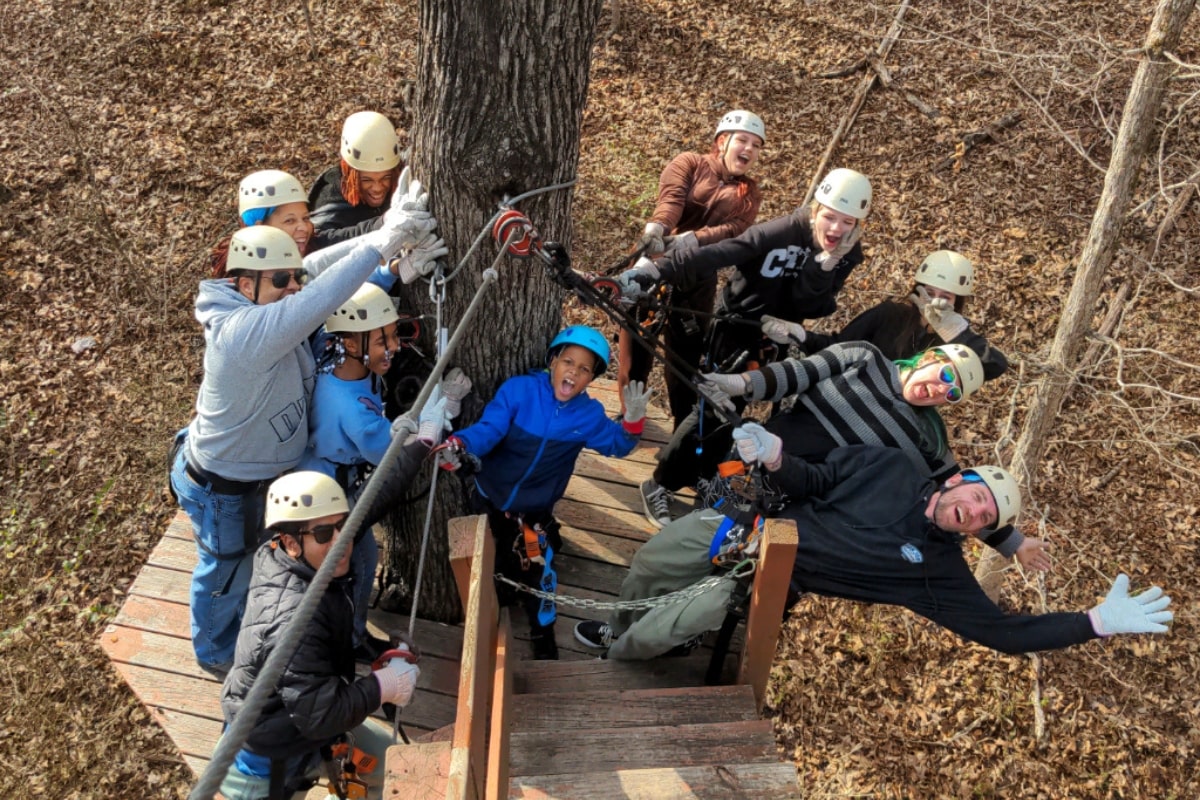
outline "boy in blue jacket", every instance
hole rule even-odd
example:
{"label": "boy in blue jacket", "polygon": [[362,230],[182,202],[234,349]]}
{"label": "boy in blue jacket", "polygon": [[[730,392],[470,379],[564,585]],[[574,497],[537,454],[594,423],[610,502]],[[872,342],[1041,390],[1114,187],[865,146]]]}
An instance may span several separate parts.
{"label": "boy in blue jacket", "polygon": [[[601,403],[587,395],[586,388],[596,376],[605,373],[610,357],[610,347],[601,332],[586,326],[571,326],[558,333],[549,347],[547,368],[506,380],[484,410],[478,422],[450,436],[443,451],[444,468],[456,470],[464,467],[474,472],[473,492],[478,511],[487,514],[495,542],[498,573],[517,582],[553,592],[557,583],[551,560],[561,544],[559,525],[552,514],[555,503],[563,496],[580,452],[585,446],[606,456],[624,456],[632,452],[644,427],[644,418],[650,394],[642,382],[631,382],[624,390],[625,412],[620,423],[608,418]],[[558,658],[553,626],[556,616],[554,603],[525,594],[522,602],[529,617],[535,659]],[[513,592],[507,585],[497,586],[502,601],[512,602]]]}

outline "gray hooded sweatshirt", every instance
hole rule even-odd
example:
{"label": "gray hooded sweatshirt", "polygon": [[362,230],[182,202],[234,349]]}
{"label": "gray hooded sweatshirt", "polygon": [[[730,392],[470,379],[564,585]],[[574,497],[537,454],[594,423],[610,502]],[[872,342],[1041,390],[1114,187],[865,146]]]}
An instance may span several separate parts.
{"label": "gray hooded sweatshirt", "polygon": [[309,404],[315,380],[315,363],[307,338],[372,275],[382,260],[378,250],[360,240],[332,265],[305,262],[306,267],[319,274],[298,293],[265,305],[257,305],[240,293],[229,279],[202,280],[194,309],[205,334],[204,376],[196,403],[196,415],[189,426],[187,441],[189,458],[196,466],[230,480],[250,482],[272,479],[298,464],[307,445]]}

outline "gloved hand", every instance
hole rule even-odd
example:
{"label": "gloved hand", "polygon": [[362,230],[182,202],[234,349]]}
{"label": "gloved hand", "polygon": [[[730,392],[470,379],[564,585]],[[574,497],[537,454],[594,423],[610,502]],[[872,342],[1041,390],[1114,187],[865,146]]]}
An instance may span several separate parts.
{"label": "gloved hand", "polygon": [[959,336],[968,328],[969,324],[965,318],[954,310],[953,302],[946,298],[930,298],[924,286],[919,286],[915,295],[910,295],[926,321],[943,342],[950,342]]}
{"label": "gloved hand", "polygon": [[443,396],[441,386],[436,386],[421,411],[419,416],[418,439],[428,446],[433,446],[441,440],[442,432],[452,430],[446,414],[447,399]]}
{"label": "gloved hand", "polygon": [[437,222],[427,210],[428,197],[422,188],[420,182],[412,179],[410,169],[406,167],[399,177],[388,208],[383,215],[379,228],[364,235],[362,240],[376,248],[387,261],[404,247],[413,247],[420,242],[437,227]]}
{"label": "gloved hand", "polygon": [[736,412],[736,406],[728,394],[718,384],[703,380],[698,384],[697,390],[704,399],[716,407],[720,407],[730,412]]}
{"label": "gloved hand", "polygon": [[643,249],[643,253],[650,255],[654,255],[663,252],[664,248],[664,236],[666,229],[664,225],[654,222],[650,222],[645,225],[644,234],[638,241],[638,247]]}
{"label": "gloved hand", "polygon": [[702,381],[705,385],[714,386],[729,397],[742,397],[749,391],[749,384],[745,374],[727,374],[713,373],[701,375]]}
{"label": "gloved hand", "polygon": [[745,423],[733,429],[732,434],[739,456],[744,463],[751,464],[760,463],[769,471],[777,471],[782,463],[782,440],[756,423]]}
{"label": "gloved hand", "polygon": [[393,657],[380,669],[376,670],[372,673],[379,683],[382,703],[391,703],[400,708],[404,707],[410,702],[415,691],[420,673],[419,666],[400,657]]}
{"label": "gloved hand", "polygon": [[764,335],[773,341],[780,344],[803,343],[806,338],[806,331],[800,324],[791,322],[768,315],[764,315],[761,320],[761,329]]}
{"label": "gloved hand", "polygon": [[419,427],[417,422],[405,413],[394,419],[391,425],[391,436],[394,438],[398,436],[408,436],[417,433]]}
{"label": "gloved hand", "polygon": [[816,254],[815,258],[822,271],[829,272],[835,270],[844,256],[850,251],[860,238],[863,227],[863,223],[860,219],[851,230],[843,235],[832,251],[822,251]]}
{"label": "gloved hand", "polygon": [[446,413],[447,419],[455,419],[461,411],[461,401],[470,391],[472,385],[470,380],[460,368],[452,368],[444,377],[441,384],[442,392],[446,399]]}
{"label": "gloved hand", "polygon": [[426,276],[434,270],[438,259],[448,255],[449,251],[443,239],[432,233],[428,233],[404,256],[392,260],[391,265],[393,273],[398,275],[403,284],[410,284],[420,277]]}
{"label": "gloved hand", "polygon": [[673,236],[665,237],[663,241],[668,253],[678,250],[688,250],[699,246],[698,239],[695,233],[691,231],[687,231]]}
{"label": "gloved hand", "polygon": [[1104,637],[1122,633],[1164,633],[1168,631],[1166,624],[1173,619],[1173,612],[1167,609],[1171,601],[1170,597],[1165,595],[1160,587],[1154,586],[1138,595],[1131,597],[1128,592],[1130,578],[1122,573],[1117,576],[1104,601],[1087,612],[1096,635]]}
{"label": "gloved hand", "polygon": [[445,441],[445,446],[439,451],[440,459],[440,468],[447,471],[458,471],[463,465],[463,456],[465,452],[465,445],[459,437],[452,435]]}
{"label": "gloved hand", "polygon": [[648,290],[654,287],[661,277],[658,267],[648,258],[640,257],[634,267],[623,272],[617,277],[617,282],[621,290],[621,300],[631,303],[635,302],[645,296]]}
{"label": "gloved hand", "polygon": [[1025,538],[1019,546],[1015,554],[1018,561],[1024,569],[1043,572],[1048,572],[1052,566],[1052,562],[1048,553],[1049,545],[1045,541],[1034,538]]}
{"label": "gloved hand", "polygon": [[639,423],[644,419],[649,400],[653,392],[643,381],[632,381],[622,389],[625,411],[623,417],[624,422],[631,424]]}

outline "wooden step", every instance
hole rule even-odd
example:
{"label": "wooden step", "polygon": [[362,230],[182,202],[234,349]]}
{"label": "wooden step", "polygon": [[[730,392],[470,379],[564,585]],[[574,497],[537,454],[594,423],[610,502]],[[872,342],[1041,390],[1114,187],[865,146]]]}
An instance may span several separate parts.
{"label": "wooden step", "polygon": [[780,763],[708,764],[700,766],[516,777],[511,779],[509,797],[525,800],[610,800],[617,797],[626,800],[721,800],[742,799],[781,800],[800,797],[794,764]]}
{"label": "wooden step", "polygon": [[563,729],[552,731],[514,731],[510,734],[509,751],[510,776],[551,775],[578,772],[603,772],[622,769],[698,766],[725,763],[743,764],[779,761],[771,723],[768,719],[731,722],[612,728]]}
{"label": "wooden step", "polygon": [[[703,686],[710,659],[710,651],[699,651],[686,657],[678,658],[663,658],[647,661],[621,661],[596,659],[576,661],[521,661],[514,664],[513,695],[564,692],[574,692],[585,686],[588,690],[660,689]],[[731,683],[737,658],[730,654],[726,656],[723,682]]]}
{"label": "wooden step", "polygon": [[588,728],[612,728],[751,721],[758,719],[752,687],[748,685],[602,691],[583,691],[539,694],[532,702],[513,701],[510,714],[512,729],[523,732],[573,730]]}

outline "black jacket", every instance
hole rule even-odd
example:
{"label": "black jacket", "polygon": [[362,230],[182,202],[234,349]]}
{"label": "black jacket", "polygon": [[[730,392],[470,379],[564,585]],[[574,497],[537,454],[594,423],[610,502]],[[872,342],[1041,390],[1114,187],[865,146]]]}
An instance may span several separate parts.
{"label": "black jacket", "polygon": [[925,517],[925,507],[938,486],[897,449],[857,446],[833,450],[822,464],[810,464],[785,454],[782,468],[772,476],[792,501],[780,516],[797,521],[800,537],[792,578],[794,590],[869,602],[901,605],[972,641],[1009,654],[1062,648],[1097,638],[1086,613],[1006,614],[990,601],[974,577],[962,553],[962,535],[939,529]]}
{"label": "black jacket", "polygon": [[[944,343],[936,333],[927,330],[919,309],[911,302],[887,300],[854,317],[839,333],[827,334],[809,331],[801,348],[810,355],[836,343],[866,341],[878,348],[890,360],[910,357],[921,351]],[[969,327],[951,342],[965,345],[975,351],[982,361],[985,380],[993,380],[1008,371],[1007,357],[997,348],[990,346],[986,339]]]}
{"label": "black jacket", "polygon": [[[352,635],[353,627],[353,580],[348,576],[331,581],[307,630],[245,744],[246,749],[269,758],[283,759],[312,752],[363,722],[370,713],[381,705],[379,683],[372,675],[355,678]],[[227,723],[232,724],[287,622],[292,618],[316,571],[290,556],[272,541],[262,545],[256,553],[245,613],[237,642],[234,664],[222,688],[222,707]]]}
{"label": "black jacket", "polygon": [[814,245],[806,207],[785,216],[752,226],[738,236],[709,245],[672,254],[658,264],[663,280],[686,291],[711,278],[723,267],[734,266],[737,270],[722,294],[722,312],[757,320],[769,315],[795,322],[827,316],[837,310],[837,295],[852,270],[864,260],[861,245],[857,243],[832,271],[824,272],[814,258],[821,250]]}
{"label": "black jacket", "polygon": [[319,177],[310,190],[308,200],[311,220],[314,226],[314,235],[308,251],[314,252],[332,244],[354,238],[379,227],[383,213],[390,204],[390,196],[383,206],[375,208],[363,203],[352,207],[341,192],[341,164],[329,168]]}

